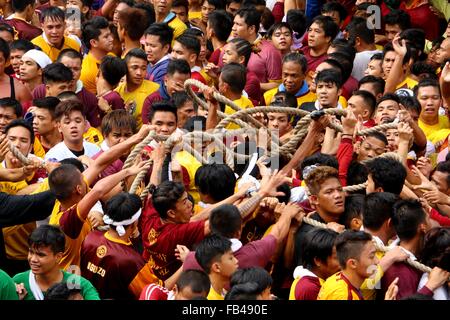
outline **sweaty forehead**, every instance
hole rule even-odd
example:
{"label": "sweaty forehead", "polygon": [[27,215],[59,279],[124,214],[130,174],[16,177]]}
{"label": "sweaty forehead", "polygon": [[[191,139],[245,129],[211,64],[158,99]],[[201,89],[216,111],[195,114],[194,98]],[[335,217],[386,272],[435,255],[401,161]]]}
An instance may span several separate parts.
{"label": "sweaty forehead", "polygon": [[373,148],[385,148],[386,146],[384,142],[372,136],[368,136],[363,142],[364,144],[369,146],[369,145]]}

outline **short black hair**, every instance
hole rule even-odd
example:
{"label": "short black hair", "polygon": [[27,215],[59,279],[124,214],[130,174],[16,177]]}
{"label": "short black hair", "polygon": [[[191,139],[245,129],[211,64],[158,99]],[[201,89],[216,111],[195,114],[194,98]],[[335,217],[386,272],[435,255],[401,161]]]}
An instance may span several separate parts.
{"label": "short black hair", "polygon": [[223,10],[216,10],[208,14],[208,23],[214,32],[215,36],[221,41],[226,42],[231,32],[233,24],[233,19],[231,15],[227,12]]}
{"label": "short black hair", "polygon": [[77,286],[68,288],[70,287],[66,281],[62,281],[62,282],[57,283],[48,288],[44,297],[44,300],[69,300],[71,296],[75,295],[76,294],[81,294],[81,288],[77,287]]}
{"label": "short black hair", "polygon": [[366,196],[364,203],[363,218],[363,222],[364,228],[374,231],[378,231],[387,220],[393,218],[393,206],[399,199],[398,195],[392,193],[386,192],[374,192]]}
{"label": "short black hair", "polygon": [[420,78],[429,78],[433,79],[438,80],[438,76],[436,73],[436,68],[430,64],[424,61],[416,61],[411,67],[411,73]]}
{"label": "short black hair", "polygon": [[219,261],[223,255],[231,250],[231,241],[224,237],[216,234],[212,234],[204,238],[198,245],[195,252],[195,257],[197,261],[204,271],[209,274],[211,271],[211,267],[214,262]]}
{"label": "short black hair", "polygon": [[52,225],[42,225],[33,230],[29,237],[28,242],[29,246],[32,247],[50,246],[50,248],[54,254],[61,253],[65,252],[65,235],[58,226]]}
{"label": "short black hair", "polygon": [[[359,184],[364,183],[367,181],[368,174],[368,170],[366,166],[361,163],[357,161],[352,161],[350,164],[348,169],[346,179],[347,177],[347,185],[355,185]],[[367,190],[363,189],[361,190],[353,191],[352,194],[360,194],[365,195]]]}
{"label": "short black hair", "polygon": [[434,79],[423,79],[418,82],[418,84],[413,88],[414,96],[418,97],[418,92],[420,88],[426,87],[430,87],[430,86],[438,89],[439,95],[441,95],[441,93],[440,86],[438,81]]}
{"label": "short black hair", "polygon": [[183,195],[185,191],[184,185],[181,183],[170,181],[164,181],[156,188],[152,195],[152,200],[153,206],[159,214],[162,219],[167,219],[167,211],[174,208],[176,203]]}
{"label": "short black hair", "polygon": [[328,166],[336,169],[340,168],[337,160],[336,157],[323,153],[317,152],[319,153],[315,153],[312,155],[307,157],[301,162],[300,167],[300,177],[303,181],[305,178],[303,175],[303,170],[307,167],[313,165]]}
{"label": "short black hair", "polygon": [[35,48],[34,44],[30,41],[25,39],[17,39],[19,40],[14,40],[10,45],[10,51],[14,51],[18,50],[26,52]]}
{"label": "short black hair", "polygon": [[78,59],[82,62],[83,61],[83,57],[80,52],[77,51],[71,48],[66,48],[68,49],[63,49],[59,54],[57,58],[57,62],[61,62],[62,58],[67,57],[71,58],[72,59]]}
{"label": "short black hair", "polygon": [[343,223],[347,230],[351,228],[351,223],[352,219],[357,218],[362,220],[364,203],[365,195],[356,193],[350,194],[345,197],[345,204],[344,206],[345,210],[340,219]]}
{"label": "short black hair", "polygon": [[326,37],[330,37],[330,42],[335,38],[339,31],[339,27],[334,21],[331,17],[319,15],[315,17],[312,21],[310,25],[316,23],[324,30],[325,36]]}
{"label": "short black hair", "polygon": [[92,48],[91,47],[90,41],[93,40],[98,40],[98,38],[101,34],[101,30],[103,29],[107,29],[109,28],[109,24],[108,20],[104,17],[100,16],[95,16],[90,19],[83,24],[82,29],[82,34],[83,42],[88,49]]}
{"label": "short black hair", "polygon": [[106,203],[105,210],[105,214],[109,216],[114,222],[119,222],[130,219],[137,211],[141,209],[142,203],[139,196],[135,194],[124,192],[122,192],[115,195],[109,199]]}
{"label": "short black hair", "polygon": [[65,13],[61,8],[53,6],[50,6],[45,8],[41,11],[40,18],[41,23],[42,23],[47,19],[54,20],[52,21],[59,20],[64,23],[65,19]]}
{"label": "short black hair", "polygon": [[330,47],[337,49],[335,50],[341,52],[346,52],[350,54],[350,55],[354,57],[356,54],[356,50],[353,44],[349,41],[343,38],[335,38],[331,43]]}
{"label": "short black hair", "polygon": [[[377,77],[372,75],[367,75],[360,79],[358,83],[358,88],[362,86],[361,85],[368,83],[372,84],[373,87],[377,94],[384,94],[385,82],[381,77]],[[375,106],[374,104],[374,108],[375,110]]]}
{"label": "short black hair", "polygon": [[328,55],[328,59],[325,61],[328,62],[330,60],[335,60],[341,67],[343,83],[345,83],[348,79],[350,77],[353,66],[353,62],[354,56],[351,56],[351,53],[349,53],[341,51],[337,51]]}
{"label": "short black hair", "polygon": [[400,96],[399,99],[400,99],[400,103],[409,111],[414,111],[418,114],[416,115],[420,115],[421,111],[421,105],[416,96]]}
{"label": "short black hair", "polygon": [[4,53],[3,54],[4,60],[5,60],[9,59],[10,55],[10,48],[7,42],[2,38],[0,38],[0,52]]}
{"label": "short black hair", "polygon": [[145,31],[150,24],[151,21],[149,21],[150,17],[146,10],[134,7],[130,8],[127,8],[119,12],[118,18],[119,22],[118,22],[124,29],[130,39],[136,41],[140,40],[144,34]]}
{"label": "short black hair", "polygon": [[266,290],[266,289],[271,287],[273,282],[272,278],[268,271],[260,267],[252,267],[250,268],[238,269],[232,276],[230,282],[230,288],[229,292],[225,295],[225,300],[255,300],[257,296]]}
{"label": "short black hair", "polygon": [[330,83],[336,85],[337,89],[340,89],[342,86],[342,79],[341,74],[339,71],[332,69],[326,69],[317,73],[315,80],[316,86],[319,82]]}
{"label": "short black hair", "polygon": [[236,13],[236,14],[244,19],[244,21],[248,27],[254,26],[255,28],[255,32],[258,33],[260,27],[261,17],[261,13],[253,6],[242,6]]}
{"label": "short black hair", "polygon": [[186,287],[190,287],[192,292],[195,294],[199,294],[208,293],[211,285],[210,280],[208,276],[205,272],[198,270],[184,270],[180,275],[176,283],[178,291],[180,291]]}
{"label": "short black hair", "polygon": [[416,50],[417,54],[422,53],[424,50],[425,45],[426,41],[426,37],[425,33],[423,29],[415,28],[409,28],[405,30],[403,30],[400,34],[400,38],[405,40],[405,41],[411,48]]}
{"label": "short black hair", "polygon": [[328,257],[332,256],[333,249],[338,233],[330,229],[314,228],[307,232],[305,235],[304,241],[302,245],[304,247],[303,251],[303,255],[302,264],[306,269],[311,270],[316,267],[315,259],[317,259],[325,263],[326,263]]}
{"label": "short black hair", "polygon": [[190,51],[198,56],[200,53],[201,49],[201,45],[200,40],[196,37],[192,35],[188,35],[182,34],[182,35],[175,39],[175,41],[179,42],[184,48]]}
{"label": "short black hair", "polygon": [[287,54],[283,57],[282,64],[289,62],[294,62],[300,65],[301,69],[303,73],[306,73],[308,65],[307,61],[304,55],[301,54],[297,52],[292,52]]}
{"label": "short black hair", "polygon": [[214,201],[219,202],[229,197],[234,194],[235,186],[236,182],[236,178],[233,171],[230,167],[225,164],[218,164],[214,163],[212,164],[206,164],[199,167],[195,174],[195,184],[198,188],[201,193],[209,195]]}
{"label": "short black hair", "polygon": [[358,37],[367,44],[374,44],[375,42],[375,34],[374,30],[368,27],[366,19],[360,17],[356,17],[352,19],[352,20],[346,28],[349,34],[349,41],[354,44],[355,44],[356,38]]}
{"label": "short black hair", "polygon": [[196,129],[200,129],[201,131],[205,131],[206,129],[206,119],[204,116],[200,116],[199,115],[191,117],[186,121],[186,122],[183,128],[189,132],[193,132]]}
{"label": "short black hair", "polygon": [[337,257],[340,265],[342,269],[345,269],[347,261],[350,259],[355,259],[359,260],[363,249],[366,244],[372,240],[372,236],[368,233],[363,231],[357,231],[347,230],[337,236],[336,241],[336,247]]}
{"label": "short black hair", "polygon": [[445,161],[443,162],[439,162],[436,167],[435,171],[441,172],[446,174],[447,175],[446,179],[447,187],[450,187],[450,161]]}
{"label": "short black hair", "polygon": [[72,165],[76,167],[80,172],[84,172],[85,168],[84,165],[79,159],[75,158],[66,158],[58,162],[62,165],[64,164],[68,165]]}
{"label": "short black hair", "polygon": [[33,6],[35,2],[35,0],[11,0],[11,4],[14,11],[15,12],[19,12],[19,13],[24,11],[28,5],[32,5]]}
{"label": "short black hair", "polygon": [[33,145],[35,138],[34,131],[31,124],[30,123],[23,119],[15,119],[12,121],[7,125],[6,126],[4,130],[4,133],[7,134],[10,129],[16,127],[22,127],[28,130],[30,134],[30,140],[31,146]]}
{"label": "short black hair", "polygon": [[382,102],[389,100],[395,101],[398,104],[400,104],[400,100],[398,96],[394,93],[385,93],[377,102],[377,107]]}
{"label": "short black hair", "polygon": [[[407,50],[402,62],[402,65],[405,65],[409,63],[412,55],[411,47],[407,42],[406,47]],[[391,51],[395,52],[394,48],[391,42],[389,42],[384,46],[383,53],[383,60],[386,53]]]}
{"label": "short black hair", "polygon": [[46,66],[43,70],[43,81],[45,84],[52,83],[56,83],[69,82],[73,80],[73,74],[70,68],[66,67],[65,65],[59,62],[55,62]]}
{"label": "short black hair", "polygon": [[396,160],[389,158],[377,157],[367,163],[367,167],[370,175],[375,184],[375,188],[381,187],[384,192],[390,192],[399,195],[401,192],[405,181],[406,175],[406,170],[403,165]]}
{"label": "short black hair", "polygon": [[151,122],[153,119],[156,112],[168,112],[173,113],[177,122],[177,112],[176,108],[171,101],[158,101],[153,104],[151,109],[148,115],[149,122]]}
{"label": "short black hair", "polygon": [[377,131],[373,131],[375,132],[371,132],[365,135],[366,139],[368,137],[372,137],[379,140],[385,144],[386,145],[388,145],[388,141],[386,135],[384,133]]}
{"label": "short black hair", "polygon": [[294,32],[296,32],[298,37],[302,37],[305,32],[306,32],[307,26],[307,20],[305,16],[304,11],[297,9],[289,9],[286,15],[286,21],[290,26]]}
{"label": "short black hair", "polygon": [[397,201],[393,207],[394,213],[392,219],[393,225],[396,232],[398,236],[401,241],[406,241],[410,240],[416,236],[417,230],[420,224],[426,221],[426,214],[421,204],[418,200],[412,199],[406,199]]}
{"label": "short black hair", "polygon": [[244,90],[246,83],[246,67],[238,63],[233,62],[223,66],[220,76],[225,83],[229,86],[232,92],[236,93],[240,93]]}
{"label": "short black hair", "polygon": [[431,229],[425,234],[424,243],[420,256],[420,261],[424,264],[432,268],[436,266],[441,268],[447,271],[450,271],[450,227],[436,227]]}
{"label": "short black hair", "polygon": [[137,132],[137,123],[135,118],[128,112],[124,109],[116,109],[108,113],[103,117],[101,125],[101,132],[104,137],[106,137],[115,129],[123,130],[126,129],[130,129],[133,134]]}
{"label": "short black hair", "polygon": [[405,11],[401,10],[391,10],[389,13],[384,16],[384,24],[393,25],[399,25],[400,29],[403,30],[409,29],[411,26],[411,18],[409,14]]}
{"label": "short black hair", "polygon": [[21,103],[17,100],[13,98],[7,97],[3,98],[0,98],[0,107],[3,108],[12,108],[17,118],[21,118],[23,113],[23,109]]}
{"label": "short black hair", "polygon": [[[59,201],[68,200],[73,193],[75,188],[81,181],[81,173],[75,165],[69,164],[62,164],[51,172],[48,177],[50,189]],[[75,179],[76,176],[80,177],[80,180]]]}
{"label": "short black hair", "polygon": [[239,209],[235,206],[231,204],[223,204],[218,207],[212,210],[209,218],[210,228],[212,234],[218,234],[227,238],[235,238],[237,233],[241,230],[242,224],[242,218]]}
{"label": "short black hair", "polygon": [[[194,108],[195,110],[197,106],[196,105],[192,99],[186,92],[182,91],[180,92],[175,92],[173,93],[171,101],[172,101],[174,106],[178,109],[184,106],[184,104],[188,101],[192,101],[194,105]],[[181,61],[186,61],[184,60],[183,60]]]}
{"label": "short black hair", "polygon": [[353,92],[352,96],[358,96],[362,97],[365,102],[369,108],[369,117],[373,117],[371,116],[373,115],[377,104],[375,96],[370,92],[365,90],[358,90]]}
{"label": "short black hair", "polygon": [[185,74],[191,74],[191,69],[187,61],[183,59],[171,59],[167,67],[167,74],[172,76],[176,73]]}
{"label": "short black hair", "polygon": [[170,46],[173,39],[174,33],[173,29],[166,23],[153,23],[145,30],[144,35],[145,36],[149,35],[158,36],[159,40],[159,41],[164,48],[165,44]]}
{"label": "short black hair", "polygon": [[145,51],[140,48],[134,48],[127,53],[124,59],[127,64],[131,58],[134,57],[145,61],[146,63],[147,61],[147,56],[145,52]]}
{"label": "short black hair", "polygon": [[341,22],[345,20],[347,16],[347,11],[345,7],[343,5],[336,1],[331,1],[333,2],[328,2],[323,5],[321,10],[322,16],[324,13],[337,12],[341,21]]}
{"label": "short black hair", "polygon": [[99,65],[99,69],[103,77],[107,83],[113,86],[117,86],[122,78],[127,74],[127,66],[124,60],[117,57],[109,56],[111,55],[107,55],[102,58],[101,64]]}

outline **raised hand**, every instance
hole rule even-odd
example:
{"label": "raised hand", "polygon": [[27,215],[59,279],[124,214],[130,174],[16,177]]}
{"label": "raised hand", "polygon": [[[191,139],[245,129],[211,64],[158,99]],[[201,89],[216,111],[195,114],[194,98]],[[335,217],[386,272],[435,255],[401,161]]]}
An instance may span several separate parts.
{"label": "raised hand", "polygon": [[347,109],[347,114],[346,116],[342,118],[343,134],[347,134],[353,136],[354,134],[355,128],[358,122],[358,120],[354,113],[349,109]]}
{"label": "raised hand", "polygon": [[396,300],[396,299],[398,292],[398,286],[397,284],[400,278],[396,277],[389,286],[386,292],[385,296],[385,300]]}
{"label": "raised hand", "polygon": [[412,166],[411,170],[414,175],[420,178],[421,182],[419,185],[412,185],[412,189],[414,190],[418,190],[427,191],[436,189],[435,185],[429,181],[427,177],[425,177],[422,173],[416,166]]}
{"label": "raised hand", "polygon": [[398,133],[399,139],[400,141],[404,141],[409,143],[413,137],[413,130],[409,125],[408,123],[404,122],[399,122],[398,125]]}
{"label": "raised hand", "polygon": [[441,75],[441,79],[445,82],[450,82],[450,62],[446,62],[445,66],[442,68]]}

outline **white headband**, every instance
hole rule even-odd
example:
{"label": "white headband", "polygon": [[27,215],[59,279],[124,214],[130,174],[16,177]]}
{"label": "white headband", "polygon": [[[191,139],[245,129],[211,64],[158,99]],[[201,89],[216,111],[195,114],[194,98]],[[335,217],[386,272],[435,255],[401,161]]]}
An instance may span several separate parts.
{"label": "white headband", "polygon": [[109,217],[106,213],[103,217],[103,220],[106,224],[111,225],[117,227],[115,228],[120,237],[121,235],[122,237],[125,233],[124,225],[125,226],[129,225],[131,224],[138,220],[141,214],[141,209],[139,209],[130,219],[121,221],[120,222],[116,222]]}
{"label": "white headband", "polygon": [[31,59],[36,62],[41,69],[45,68],[48,65],[52,63],[52,61],[49,57],[48,55],[41,51],[39,50],[33,49],[28,51],[21,57],[27,57]]}

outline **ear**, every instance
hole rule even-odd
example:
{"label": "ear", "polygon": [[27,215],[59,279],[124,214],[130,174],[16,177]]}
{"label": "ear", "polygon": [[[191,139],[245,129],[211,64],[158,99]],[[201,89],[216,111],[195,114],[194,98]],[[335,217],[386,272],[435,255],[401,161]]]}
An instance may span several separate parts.
{"label": "ear", "polygon": [[83,6],[81,12],[85,15],[89,12],[90,8],[87,6]]}
{"label": "ear", "polygon": [[62,134],[61,122],[60,121],[56,121],[56,126],[59,132]]}
{"label": "ear", "polygon": [[170,44],[166,44],[162,49],[165,53],[166,54],[169,52],[170,48]]}
{"label": "ear", "polygon": [[95,39],[91,39],[89,42],[91,46],[91,48],[93,48],[97,47],[98,41]]}
{"label": "ear", "polygon": [[359,231],[361,228],[362,224],[362,220],[359,218],[352,218],[351,222],[350,223],[351,229]]}
{"label": "ear", "polygon": [[363,118],[369,117],[370,113],[368,109],[363,109],[363,113],[362,111],[363,115],[362,113]]}
{"label": "ear", "polygon": [[419,231],[424,234],[426,233],[428,229],[426,224],[425,223],[421,223],[420,225],[419,223]]}
{"label": "ear", "polygon": [[354,143],[354,152],[357,154],[359,154],[360,149],[361,145],[361,141],[358,141]]}
{"label": "ear", "polygon": [[376,189],[375,187],[375,192],[384,192],[384,189],[381,187],[377,187]]}
{"label": "ear", "polygon": [[352,269],[353,270],[357,268],[357,265],[358,263],[356,259],[351,259],[353,258],[349,259],[348,259],[346,263],[346,268]]}
{"label": "ear", "polygon": [[176,215],[175,211],[173,209],[169,209],[167,212],[167,216],[172,219],[175,219]]}
{"label": "ear", "polygon": [[63,252],[59,252],[55,254],[56,259],[59,261],[61,260],[63,256]]}
{"label": "ear", "polygon": [[313,258],[314,265],[318,267],[322,267],[320,266],[324,263],[318,258],[317,257]]}
{"label": "ear", "polygon": [[316,207],[318,206],[318,199],[317,195],[310,195],[309,198],[310,203]]}
{"label": "ear", "polygon": [[221,268],[220,263],[216,262],[213,262],[211,266],[211,272],[218,273],[222,272],[221,271]]}
{"label": "ear", "polygon": [[174,295],[178,294],[179,290],[177,284],[174,284],[173,289],[172,289],[174,293]]}
{"label": "ear", "polygon": [[240,64],[244,64],[245,60],[245,57],[244,56],[240,56],[239,55],[238,60]]}
{"label": "ear", "polygon": [[194,53],[193,53],[189,55],[189,59],[191,63],[195,65],[196,60],[197,62],[198,56],[198,55]]}
{"label": "ear", "polygon": [[337,92],[338,96],[341,96],[342,94],[342,88],[343,87],[339,88]]}

